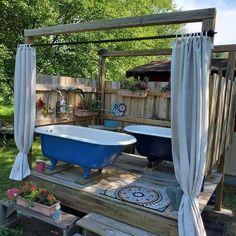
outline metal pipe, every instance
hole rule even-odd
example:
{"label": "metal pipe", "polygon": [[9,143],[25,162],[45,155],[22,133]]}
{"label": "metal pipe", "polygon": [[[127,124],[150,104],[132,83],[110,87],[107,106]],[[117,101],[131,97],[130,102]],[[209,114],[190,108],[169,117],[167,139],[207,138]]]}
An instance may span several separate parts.
{"label": "metal pipe", "polygon": [[[154,36],[141,37],[129,38],[111,39],[100,40],[82,41],[64,42],[45,43],[33,44],[30,45],[36,47],[45,46],[54,46],[71,45],[90,44],[97,44],[115,42],[119,42],[138,41],[146,40],[163,39],[180,37],[184,36],[182,35],[184,34],[174,34],[170,35],[166,35]],[[213,37],[217,32],[214,31],[214,30],[211,30],[207,31],[206,33],[206,31],[194,33],[188,33],[184,35],[188,35],[199,35],[203,33],[210,37]]]}

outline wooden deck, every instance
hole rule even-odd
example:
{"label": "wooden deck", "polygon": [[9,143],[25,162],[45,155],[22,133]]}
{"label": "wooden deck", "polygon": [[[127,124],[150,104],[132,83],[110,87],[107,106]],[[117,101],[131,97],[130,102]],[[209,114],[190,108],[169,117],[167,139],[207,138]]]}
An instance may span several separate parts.
{"label": "wooden deck", "polygon": [[[65,205],[85,213],[94,212],[120,221],[157,234],[164,235],[178,235],[177,222],[178,212],[171,210],[171,205],[163,212],[156,211],[145,207],[108,197],[102,194],[105,189],[122,186],[127,184],[138,185],[142,184],[143,186],[152,188],[153,186],[163,188],[176,182],[174,174],[172,163],[165,163],[152,170],[146,168],[147,159],[139,156],[128,154],[121,154],[113,166],[104,169],[102,175],[93,179],[93,181],[81,184],[81,168],[73,166],[50,174],[33,171],[30,179],[45,185],[53,191],[61,202]],[[217,173],[213,173],[211,177],[208,177],[205,181],[205,188],[203,193],[201,193],[199,199],[201,212],[203,210],[212,194],[216,188],[221,179],[221,174]]]}

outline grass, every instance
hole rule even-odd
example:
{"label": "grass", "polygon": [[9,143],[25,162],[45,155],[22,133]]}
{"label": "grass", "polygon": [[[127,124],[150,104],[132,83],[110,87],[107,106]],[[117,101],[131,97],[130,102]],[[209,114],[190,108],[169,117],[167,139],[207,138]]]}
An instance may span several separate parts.
{"label": "grass", "polygon": [[3,122],[4,125],[13,124],[13,116],[14,112],[13,110],[13,106],[7,106],[3,105],[3,103],[0,99],[0,117]]}
{"label": "grass", "polygon": [[224,196],[223,203],[224,208],[225,208],[229,209],[233,211],[236,218],[236,187],[230,186],[225,186],[224,189],[223,198]]}
{"label": "grass", "polygon": [[[0,177],[1,184],[0,185],[0,198],[5,198],[6,194],[6,190],[10,188],[19,186],[20,182],[18,181],[11,180],[8,178],[16,156],[18,152],[18,151],[13,140],[8,140],[7,143],[7,147],[0,146],[0,151],[1,154],[0,159],[0,163],[1,168]],[[38,137],[34,142],[32,149],[33,151],[33,164],[37,156],[37,158],[42,158],[40,144]]]}

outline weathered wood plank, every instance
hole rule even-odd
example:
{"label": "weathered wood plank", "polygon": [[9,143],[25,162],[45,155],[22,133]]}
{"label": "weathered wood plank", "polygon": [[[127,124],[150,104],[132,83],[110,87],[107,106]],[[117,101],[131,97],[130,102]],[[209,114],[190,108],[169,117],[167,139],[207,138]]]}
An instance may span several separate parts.
{"label": "weathered wood plank", "polygon": [[104,94],[105,86],[105,59],[104,57],[100,55],[99,58],[99,72],[98,76],[99,80],[98,86],[99,92],[100,90],[99,98],[101,102],[101,105],[102,111],[100,115],[101,115],[101,121],[103,118],[103,113],[105,106],[105,92]]}
{"label": "weathered wood plank", "polygon": [[62,90],[69,91],[70,89],[74,90],[72,89],[82,89],[84,93],[85,92],[90,92],[94,93],[96,92],[96,88],[85,86],[66,86],[54,84],[36,84],[36,91],[50,91],[58,89],[58,90]]}
{"label": "weathered wood plank", "polygon": [[[106,51],[102,52],[102,55],[105,57],[130,57],[143,56],[147,56],[166,55],[171,55],[172,51],[172,49],[170,48],[165,48],[161,49],[153,49],[139,50],[121,51],[123,50],[117,51]],[[215,45],[213,50],[212,48],[212,51],[213,53],[224,52],[236,51],[236,44],[232,44],[230,45]]]}
{"label": "weathered wood plank", "polygon": [[210,94],[210,104],[209,121],[208,140],[207,154],[206,163],[206,174],[209,175],[211,174],[211,171],[214,164],[214,155],[215,141],[216,123],[217,119],[216,115],[217,105],[219,90],[220,80],[219,75],[215,74],[212,76],[210,76],[210,85],[211,89]]}
{"label": "weathered wood plank", "polygon": [[141,118],[133,117],[129,116],[117,117],[111,114],[104,114],[104,118],[107,119],[117,120],[125,122],[136,123],[144,124],[155,125],[159,126],[170,127],[170,121],[160,120],[151,119]]}
{"label": "weathered wood plank", "polygon": [[155,236],[156,234],[155,235],[151,233],[137,228],[121,222],[115,220],[92,212],[84,217],[77,221],[76,224],[84,229],[86,229],[99,235],[106,236],[114,235],[125,236],[129,236],[127,235],[134,236]]}
{"label": "weathered wood plank", "polygon": [[[149,90],[148,92],[148,96],[154,96],[161,97],[170,98],[170,93],[168,92],[165,93],[154,90]],[[106,87],[105,91],[104,92],[108,94],[117,94],[118,92],[118,90],[116,89]]]}
{"label": "weathered wood plank", "polygon": [[229,144],[227,141],[228,141],[227,137],[228,135],[228,131],[231,135],[233,130],[229,127],[232,125],[232,120],[234,120],[233,114],[231,112],[231,106],[233,101],[230,100],[235,98],[232,95],[233,92],[234,94],[234,84],[233,79],[234,81],[235,68],[236,52],[232,52],[232,51],[228,53],[228,60],[227,67],[226,76],[228,80],[227,93],[225,106],[226,106],[224,113],[223,129],[223,133],[221,149],[222,153],[225,151]]}
{"label": "weathered wood plank", "polygon": [[232,88],[230,101],[229,110],[228,122],[226,140],[226,146],[227,148],[230,144],[232,140],[233,130],[234,126],[234,122],[236,110],[236,83],[234,80],[232,83]]}
{"label": "weathered wood plank", "polygon": [[223,115],[222,124],[222,128],[220,144],[220,155],[223,155],[225,151],[225,144],[227,129],[227,124],[229,112],[230,101],[232,86],[232,81],[230,80],[227,81],[227,86],[226,90],[225,99]]}
{"label": "weathered wood plank", "polygon": [[217,107],[218,107],[216,116],[217,118],[216,128],[215,135],[215,142],[213,158],[214,158],[213,164],[214,164],[218,162],[220,157],[220,141],[222,128],[223,112],[225,96],[226,86],[226,78],[222,77],[220,79],[220,90],[218,96],[218,102]]}
{"label": "weathered wood plank", "polygon": [[65,34],[77,32],[81,32],[96,31],[113,29],[124,28],[139,27],[159,25],[168,24],[175,24],[195,22],[200,22],[206,19],[210,19],[215,18],[216,12],[216,8],[208,8],[210,9],[205,9],[185,11],[173,12],[156,14],[152,15],[148,15],[135,17],[119,18],[108,20],[104,20],[89,22],[85,22],[69,24],[53,26],[49,27],[43,27],[34,29],[30,29],[24,30],[24,37],[37,36],[42,36],[60,34]]}
{"label": "weathered wood plank", "polygon": [[138,50],[120,51],[105,51],[101,54],[105,57],[127,57],[144,56],[149,56],[166,55],[171,55],[172,51],[171,49],[167,48],[165,49],[156,49]]}
{"label": "weathered wood plank", "polygon": [[90,119],[94,119],[94,117],[76,117],[70,118],[72,117],[68,117],[64,118],[47,118],[39,120],[36,120],[36,127],[45,125],[56,124],[64,124],[69,123],[73,124],[72,123],[81,121]]}

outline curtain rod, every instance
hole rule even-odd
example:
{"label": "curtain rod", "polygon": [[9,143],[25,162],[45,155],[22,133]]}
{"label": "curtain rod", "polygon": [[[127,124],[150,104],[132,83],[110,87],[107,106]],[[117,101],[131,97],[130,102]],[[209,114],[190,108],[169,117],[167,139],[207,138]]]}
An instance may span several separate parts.
{"label": "curtain rod", "polygon": [[217,33],[213,30],[209,30],[209,31],[205,32],[207,31],[193,33],[181,34],[164,35],[156,36],[140,37],[132,38],[128,38],[110,39],[100,40],[82,41],[64,42],[45,43],[33,44],[30,45],[34,47],[49,46],[53,46],[70,45],[89,44],[98,44],[102,43],[119,42],[137,41],[148,40],[159,39],[163,39],[172,38],[181,37],[184,35],[188,36],[193,35],[201,35],[202,33],[207,36],[212,37]]}

